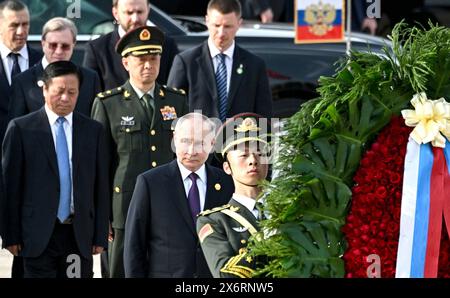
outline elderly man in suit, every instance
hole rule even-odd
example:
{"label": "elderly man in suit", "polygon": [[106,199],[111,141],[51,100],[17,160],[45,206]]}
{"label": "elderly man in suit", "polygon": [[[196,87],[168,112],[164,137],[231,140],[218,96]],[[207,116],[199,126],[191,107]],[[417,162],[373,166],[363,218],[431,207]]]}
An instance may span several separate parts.
{"label": "elderly man in suit", "polygon": [[39,110],[22,117],[11,120],[6,133],[3,145],[3,157],[2,164],[6,193],[6,206],[7,207],[5,241],[6,248],[14,255],[22,255],[24,260],[25,277],[93,277],[92,254],[97,254],[107,247],[108,221],[110,207],[108,181],[108,167],[103,128],[99,123],[73,111],[77,101],[82,76],[77,66],[68,61],[58,61],[48,65],[43,74],[45,106]]}
{"label": "elderly man in suit", "polygon": [[127,33],[119,42],[116,49],[118,54],[122,56],[123,65],[130,74],[130,79],[122,86],[109,90],[98,95],[94,102],[92,112],[92,118],[103,124],[106,130],[111,159],[111,182],[110,189],[114,190],[112,201],[112,225],[113,233],[110,238],[112,242],[108,249],[110,277],[124,277],[123,260],[124,228],[129,205],[137,176],[145,171],[173,160],[175,156],[171,149],[171,141],[172,135],[171,124],[173,120],[184,115],[188,112],[187,100],[183,92],[159,85],[156,81],[158,75],[163,47],[164,35],[158,28],[150,26],[143,26],[135,29]]}
{"label": "elderly man in suit", "polygon": [[243,112],[252,112],[260,114],[267,118],[272,117],[272,98],[265,66],[263,60],[238,46],[235,42],[235,35],[241,23],[241,9],[238,0],[211,0],[208,5],[206,19],[209,32],[209,39],[202,44],[186,51],[176,56],[168,80],[168,85],[177,88],[181,88],[188,93],[190,111],[201,110],[204,115],[218,118],[223,122],[228,117]]}
{"label": "elderly man in suit", "polygon": [[[42,38],[41,42],[44,56],[40,62],[16,77],[12,85],[12,91],[10,103],[9,114],[10,119],[21,116],[40,109],[44,104],[44,99],[42,91],[42,85],[40,81],[45,68],[50,63],[63,60],[68,61],[71,59],[76,42],[77,29],[74,23],[70,19],[59,17],[48,20],[42,30]],[[94,97],[100,92],[100,81],[98,75],[93,71],[89,69],[80,67],[83,78],[79,91],[81,95],[76,105],[75,110],[89,117]]]}
{"label": "elderly man in suit", "polygon": [[201,114],[191,113],[184,116],[177,121],[174,134],[174,142],[177,159],[169,163],[139,175],[133,195],[125,227],[125,249],[124,260],[126,277],[171,277],[178,278],[211,277],[201,250],[195,230],[196,215],[203,210],[219,206],[227,202],[233,191],[232,181],[222,170],[205,164],[209,154],[214,145],[215,127],[214,122]]}
{"label": "elderly man in suit", "polygon": [[[138,27],[145,26],[147,22],[150,11],[150,5],[149,0],[113,0],[112,13],[116,22],[118,25],[114,31],[94,40],[87,44],[85,54],[83,65],[96,71],[101,79],[102,90],[112,89],[125,83],[129,77],[127,70],[123,66],[121,60],[121,56],[115,52],[115,47],[118,41],[128,32]],[[166,35],[164,46],[164,50],[161,57],[161,65],[159,75],[157,79],[158,83],[165,84],[175,55],[179,52],[174,40]]]}
{"label": "elderly man in suit", "polygon": [[[28,47],[26,43],[28,37],[30,17],[27,6],[20,1],[16,0],[5,0],[0,3],[0,57],[1,55],[0,69],[0,143],[2,140],[9,120],[8,115],[9,104],[11,96],[11,85],[17,75],[37,63],[42,56],[40,52]],[[22,263],[20,258],[14,258],[12,273],[13,278],[23,277],[23,272]],[[2,196],[0,196],[0,201],[2,200]]]}
{"label": "elderly man in suit", "polygon": [[[71,59],[77,38],[77,29],[74,23],[70,19],[59,17],[48,20],[42,29],[42,38],[41,42],[44,56],[40,62],[16,77],[11,87],[12,90],[9,111],[9,118],[12,119],[39,110],[44,104],[44,97],[42,94],[42,85],[40,81],[45,68],[50,63],[63,60],[68,61]],[[74,110],[90,117],[92,104],[96,95],[100,92],[100,80],[97,74],[92,70],[86,68],[80,67],[83,77],[83,81],[80,87],[80,97]]]}

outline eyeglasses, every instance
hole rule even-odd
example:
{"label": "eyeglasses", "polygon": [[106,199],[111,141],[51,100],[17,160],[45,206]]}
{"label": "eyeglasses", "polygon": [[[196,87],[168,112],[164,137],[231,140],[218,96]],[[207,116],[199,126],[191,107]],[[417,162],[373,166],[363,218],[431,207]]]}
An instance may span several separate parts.
{"label": "eyeglasses", "polygon": [[58,46],[64,51],[70,50],[71,49],[71,45],[69,44],[63,43],[47,42],[48,48],[54,51],[55,50],[59,47]]}

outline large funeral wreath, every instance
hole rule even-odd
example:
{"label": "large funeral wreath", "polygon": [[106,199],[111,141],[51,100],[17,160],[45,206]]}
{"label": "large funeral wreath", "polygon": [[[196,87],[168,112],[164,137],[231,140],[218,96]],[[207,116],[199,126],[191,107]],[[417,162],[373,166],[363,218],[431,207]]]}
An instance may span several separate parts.
{"label": "large funeral wreath", "polygon": [[[319,90],[320,97],[304,104],[299,112],[289,119],[285,127],[287,133],[281,137],[280,156],[276,166],[280,171],[277,177],[265,186],[267,211],[271,214],[270,218],[262,223],[264,230],[272,230],[271,236],[251,243],[251,250],[254,254],[268,256],[269,263],[258,273],[276,277],[367,277],[367,256],[373,254],[380,256],[381,277],[394,277],[398,244],[404,156],[411,128],[407,127],[401,115],[401,111],[411,107],[410,102],[415,94],[425,92],[428,97],[450,99],[450,29],[431,25],[429,29],[411,28],[399,23],[394,29],[391,36],[392,47],[384,49],[385,55],[370,53],[353,52],[341,65],[334,77],[321,77]],[[449,244],[448,237],[444,226],[439,264],[439,276],[450,276]]]}

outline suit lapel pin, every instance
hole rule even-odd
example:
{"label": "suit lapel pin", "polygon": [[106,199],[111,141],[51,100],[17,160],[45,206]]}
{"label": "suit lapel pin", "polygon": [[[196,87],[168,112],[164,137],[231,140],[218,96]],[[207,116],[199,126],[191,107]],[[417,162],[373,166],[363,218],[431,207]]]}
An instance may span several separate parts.
{"label": "suit lapel pin", "polygon": [[161,97],[165,97],[165,94],[163,90],[161,89],[160,88],[159,95]]}
{"label": "suit lapel pin", "polygon": [[217,182],[214,186],[216,191],[220,191],[221,189],[221,185],[218,183]]}
{"label": "suit lapel pin", "polygon": [[44,85],[44,81],[42,80],[38,80],[37,83],[37,84],[41,89]]}
{"label": "suit lapel pin", "polygon": [[240,64],[236,71],[238,75],[239,74],[242,74],[243,72],[243,66],[244,65]]}

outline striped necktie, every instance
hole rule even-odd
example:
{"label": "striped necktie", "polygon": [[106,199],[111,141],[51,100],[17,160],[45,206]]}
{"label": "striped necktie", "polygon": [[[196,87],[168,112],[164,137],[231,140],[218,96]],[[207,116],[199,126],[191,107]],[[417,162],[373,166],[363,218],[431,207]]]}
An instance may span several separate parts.
{"label": "striped necktie", "polygon": [[221,53],[216,56],[218,59],[218,64],[215,76],[216,78],[216,82],[218,94],[218,107],[219,117],[222,122],[226,121],[227,111],[227,71],[225,62],[226,54]]}

